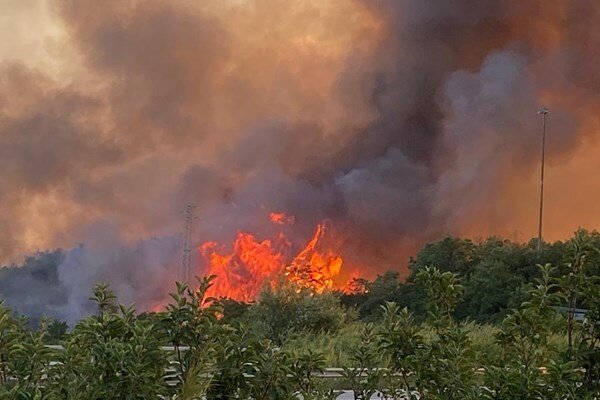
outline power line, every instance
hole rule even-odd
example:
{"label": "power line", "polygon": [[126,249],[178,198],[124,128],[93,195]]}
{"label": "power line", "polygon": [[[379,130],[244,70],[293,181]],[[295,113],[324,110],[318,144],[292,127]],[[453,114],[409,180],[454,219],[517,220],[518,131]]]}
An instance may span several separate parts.
{"label": "power line", "polygon": [[542,237],[543,221],[544,187],[545,153],[546,131],[546,121],[550,111],[548,107],[542,107],[538,112],[539,115],[542,115],[542,141],[541,164],[541,170],[540,193],[539,216],[538,232],[537,251],[538,258],[541,254],[543,235]]}

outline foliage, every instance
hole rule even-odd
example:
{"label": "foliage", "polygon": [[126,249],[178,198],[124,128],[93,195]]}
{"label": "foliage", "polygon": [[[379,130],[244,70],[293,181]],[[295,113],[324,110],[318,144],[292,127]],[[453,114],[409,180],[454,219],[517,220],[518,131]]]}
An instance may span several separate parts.
{"label": "foliage", "polygon": [[225,329],[221,334],[216,337],[216,355],[215,364],[219,367],[214,370],[214,375],[206,397],[212,400],[221,400],[238,398],[243,393],[247,392],[250,384],[246,376],[252,373],[251,360],[259,350],[259,342],[248,332],[243,325],[238,329]]}
{"label": "foliage", "polygon": [[348,307],[356,308],[359,318],[367,322],[374,322],[381,316],[381,306],[386,302],[395,302],[400,304],[406,297],[407,285],[402,285],[399,277],[399,273],[395,271],[388,271],[383,274],[376,277],[372,282],[364,279],[357,278],[352,281],[351,286],[352,290],[340,294],[341,303]]}
{"label": "foliage", "polygon": [[502,345],[505,352],[501,365],[488,367],[487,386],[492,394],[490,398],[500,399],[517,397],[525,399],[542,397],[545,390],[546,383],[540,368],[546,364],[548,360],[544,351],[547,345],[550,321],[553,315],[557,297],[551,290],[555,287],[551,282],[551,269],[550,264],[540,267],[543,276],[538,281],[538,286],[531,290],[531,300],[524,303],[520,309],[514,311],[504,319],[501,330],[497,335],[498,342]]}
{"label": "foliage", "polygon": [[457,274],[427,267],[417,277],[426,289],[427,295],[427,310],[429,317],[427,324],[432,334],[427,341],[422,334],[423,328],[416,324],[413,316],[406,307],[401,312],[396,304],[388,303],[384,309],[384,316],[380,334],[380,347],[387,357],[392,372],[391,381],[396,383],[390,385],[387,396],[424,399],[463,399],[476,398],[477,390],[474,377],[475,355],[466,328],[454,321],[451,316],[462,295],[464,289],[458,282]]}
{"label": "foliage", "polygon": [[327,387],[324,382],[317,381],[314,377],[315,372],[324,373],[326,364],[325,358],[321,352],[310,349],[300,352],[293,352],[289,378],[292,387],[296,388],[294,393],[301,396],[303,399],[320,400],[327,400],[335,398],[333,390]]}
{"label": "foliage", "polygon": [[474,270],[466,287],[465,302],[459,309],[460,317],[468,317],[478,322],[498,322],[508,313],[513,299],[517,297],[519,288],[525,284],[525,279],[521,276],[512,272],[509,266],[499,261],[494,261],[490,262],[484,261],[475,266]]}
{"label": "foliage", "polygon": [[45,342],[48,344],[57,344],[66,339],[67,335],[68,326],[66,322],[54,319],[50,319],[47,323],[47,329],[45,337]]}
{"label": "foliage", "polygon": [[106,285],[97,285],[91,300],[97,304],[99,315],[84,319],[78,324],[64,345],[65,351],[59,355],[57,364],[50,375],[54,377],[47,384],[50,397],[58,399],[142,399],[156,397],[166,392],[162,382],[166,361],[162,355],[156,328],[153,324],[136,320],[134,308],[121,305],[116,302],[116,298]]}
{"label": "foliage", "polygon": [[379,346],[387,362],[396,382],[393,386],[393,390],[410,399],[414,398],[411,393],[422,393],[419,371],[425,366],[421,363],[426,356],[427,348],[420,329],[415,323],[414,318],[407,308],[400,310],[396,303],[387,303],[384,308],[383,320],[379,333]]}
{"label": "foliage", "polygon": [[[215,276],[198,279],[198,288],[192,289],[186,284],[176,283],[176,292],[171,294],[174,303],[167,305],[167,311],[161,315],[159,326],[161,335],[168,344],[172,344],[174,348],[174,358],[171,363],[176,372],[175,376],[184,387],[189,379],[193,379],[198,386],[198,372],[209,372],[214,356],[214,346],[217,330],[217,316],[221,310],[219,306],[215,304],[214,299],[206,296],[208,290]],[[208,387],[207,381],[204,386]]]}
{"label": "foliage", "polygon": [[358,321],[354,321],[345,325],[333,335],[327,332],[296,332],[290,335],[281,348],[291,351],[304,351],[312,349],[319,349],[325,358],[327,365],[341,367],[351,366],[350,356],[351,350],[357,346],[360,341],[360,336],[363,329],[363,323]]}
{"label": "foliage", "polygon": [[[593,328],[589,331],[583,328],[598,324],[598,317],[591,308],[584,321],[579,323],[574,320],[571,301],[567,310],[566,328],[568,344],[560,357],[556,357],[550,352],[549,339],[554,320],[558,317],[556,304],[560,305],[564,299],[572,299],[579,290],[572,287],[573,271],[556,279],[552,277],[556,270],[548,264],[539,266],[541,273],[537,286],[530,291],[530,300],[507,316],[497,337],[505,352],[500,364],[488,367],[486,376],[487,398],[494,399],[511,399],[516,397],[524,399],[554,398],[567,399],[581,399],[592,398],[599,388],[598,374],[594,372],[598,365],[588,360],[598,356],[597,335]],[[598,282],[592,279],[588,285],[581,282],[582,287],[597,290]],[[579,248],[581,238],[575,237],[571,245]],[[574,340],[572,330],[579,330],[578,340]],[[577,262],[580,254],[575,251],[573,261]],[[589,333],[588,340],[583,338]]]}
{"label": "foliage", "polygon": [[[388,301],[392,301],[412,311],[419,322],[426,318],[425,289],[416,276],[427,267],[434,266],[442,272],[451,272],[460,276],[465,292],[463,300],[456,308],[456,315],[459,319],[498,323],[510,312],[511,308],[517,307],[525,300],[530,287],[540,275],[536,265],[549,263],[557,267],[557,272],[563,274],[570,257],[570,242],[562,242],[544,243],[541,254],[537,254],[535,241],[524,243],[493,237],[478,241],[451,237],[447,237],[438,241],[424,245],[415,257],[410,260],[408,276],[402,280],[398,271],[389,271],[377,276],[374,280],[356,279],[350,290],[340,296],[345,307],[357,309],[360,320],[373,323],[381,318],[381,305]],[[587,277],[600,275],[600,255],[596,254],[590,261],[585,273]],[[600,247],[600,233],[581,231],[587,235],[592,246]]]}
{"label": "foliage", "polygon": [[342,375],[347,388],[353,391],[355,400],[368,400],[377,393],[381,386],[384,371],[380,367],[380,363],[377,346],[377,336],[373,325],[367,324],[363,328],[359,344],[350,350],[350,358],[352,363],[352,367],[345,367]]}
{"label": "foliage", "polygon": [[221,308],[222,313],[222,317],[221,322],[228,325],[237,326],[240,324],[246,323],[248,320],[248,313],[251,307],[251,304],[227,298],[222,298],[218,300],[218,303]]}
{"label": "foliage", "polygon": [[[579,229],[569,243],[569,251],[570,261],[566,265],[566,270],[562,276],[558,278],[559,294],[561,298],[567,305],[566,329],[567,333],[568,348],[565,356],[567,361],[572,362],[577,367],[582,368],[586,371],[582,385],[590,390],[600,390],[600,382],[594,378],[600,375],[600,276],[588,274],[588,270],[597,268],[600,257],[600,247],[596,246],[598,237]],[[578,306],[589,309],[585,319],[579,322],[575,317],[575,310]]]}
{"label": "foliage", "polygon": [[347,318],[346,312],[341,306],[338,299],[334,293],[329,292],[321,294],[315,293],[306,288],[301,288],[290,283],[280,285],[274,289],[268,286],[261,293],[257,303],[249,312],[249,320],[254,329],[263,331],[265,336],[280,346],[294,332],[302,331],[313,332],[323,332],[334,333],[341,328]]}

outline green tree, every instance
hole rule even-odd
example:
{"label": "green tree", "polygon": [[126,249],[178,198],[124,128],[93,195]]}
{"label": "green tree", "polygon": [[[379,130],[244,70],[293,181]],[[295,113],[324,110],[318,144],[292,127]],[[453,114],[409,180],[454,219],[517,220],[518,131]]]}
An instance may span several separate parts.
{"label": "green tree", "polygon": [[384,317],[379,335],[380,346],[389,361],[391,374],[390,378],[392,395],[410,399],[464,399],[477,398],[477,389],[474,377],[475,355],[465,328],[454,320],[453,314],[457,305],[461,300],[465,289],[460,284],[457,275],[449,271],[443,272],[436,268],[426,267],[417,274],[417,279],[426,289],[426,306],[428,317],[427,327],[429,331],[429,338],[425,340],[421,327],[417,326],[411,313],[405,307],[400,313],[397,304],[388,303],[384,310]]}
{"label": "green tree", "polygon": [[152,324],[136,321],[134,308],[121,305],[116,302],[116,298],[106,285],[97,285],[94,290],[94,294],[91,298],[98,306],[99,314],[82,320],[76,325],[73,332],[65,343],[65,351],[56,358],[60,362],[50,369],[46,386],[49,399],[65,400],[76,399],[95,399],[126,400],[156,398],[160,395],[164,395],[166,388],[162,381],[166,363],[161,350],[156,327]]}
{"label": "green tree", "polygon": [[171,377],[177,379],[182,387],[187,387],[189,380],[193,381],[195,386],[202,386],[208,389],[209,382],[202,383],[198,374],[202,371],[205,381],[209,381],[208,374],[214,362],[216,347],[216,339],[220,331],[217,317],[222,314],[222,310],[213,298],[206,296],[216,276],[197,278],[198,287],[193,289],[186,284],[176,282],[176,291],[170,294],[173,301],[167,307],[165,312],[160,315],[160,329],[161,337],[165,342],[174,345],[174,357],[171,364],[177,372]]}
{"label": "green tree", "polygon": [[378,345],[390,369],[389,379],[390,387],[385,392],[391,398],[396,396],[410,400],[419,398],[424,394],[424,389],[420,371],[424,366],[422,361],[426,361],[428,350],[420,328],[416,324],[413,316],[406,307],[400,311],[398,304],[389,302],[383,306],[383,319],[378,334]]}
{"label": "green tree", "polygon": [[336,332],[343,324],[347,318],[346,312],[335,294],[330,292],[320,294],[314,293],[308,289],[298,287],[292,284],[284,284],[274,289],[268,287],[262,291],[256,304],[250,308],[249,317],[255,329],[263,331],[266,337],[274,341],[277,345],[281,345],[291,333],[304,331],[309,332]]}
{"label": "green tree", "polygon": [[[8,354],[4,353],[5,358],[2,365],[4,386],[0,393],[0,398],[20,400],[41,399],[43,395],[42,381],[45,373],[49,370],[50,364],[54,357],[54,351],[44,345],[44,340],[46,333],[46,320],[42,319],[40,328],[37,332],[24,329],[25,321],[17,321],[10,317],[1,322],[7,330],[3,332],[3,348]],[[5,308],[0,313],[3,317],[7,316]]]}
{"label": "green tree", "polygon": [[537,281],[538,285],[530,293],[531,300],[525,303],[506,317],[497,336],[498,341],[504,349],[504,356],[499,366],[488,366],[485,382],[487,387],[486,398],[502,400],[518,398],[523,400],[546,398],[549,388],[541,369],[549,362],[547,349],[548,337],[551,332],[552,321],[555,316],[557,300],[555,285],[552,281],[552,269],[550,265],[540,266],[541,276]]}
{"label": "green tree", "polygon": [[49,319],[47,326],[47,332],[45,338],[46,344],[58,344],[66,339],[68,327],[67,323],[65,321],[61,321],[54,319]]}
{"label": "green tree", "polygon": [[410,264],[411,270],[415,274],[429,266],[434,266],[443,272],[453,272],[467,277],[472,271],[474,266],[480,259],[478,253],[478,246],[470,240],[451,237],[447,237],[432,243],[425,244],[415,258],[411,259]]}
{"label": "green tree", "polygon": [[4,300],[0,304],[0,383],[2,386],[6,385],[9,379],[11,370],[9,366],[10,354],[13,350],[15,345],[19,342],[22,336],[22,330],[19,322],[15,319],[11,310],[4,305]]}
{"label": "green tree", "polygon": [[[600,376],[600,276],[594,275],[595,269],[600,261],[600,249],[596,236],[584,230],[578,230],[575,235],[568,243],[567,261],[562,276],[558,278],[559,292],[562,300],[567,306],[566,327],[568,346],[565,358],[586,371],[582,388],[586,390],[600,390],[600,382],[594,376]],[[584,321],[578,321],[575,317],[575,311],[578,306],[588,310]]]}
{"label": "green tree", "polygon": [[465,301],[458,306],[457,313],[459,318],[469,318],[479,322],[498,322],[508,313],[511,302],[517,295],[518,290],[525,284],[525,279],[520,275],[512,271],[509,266],[499,261],[483,261],[478,264],[465,285]]}
{"label": "green tree", "polygon": [[312,349],[291,353],[290,381],[295,390],[294,394],[308,400],[334,400],[336,397],[332,389],[328,388],[325,382],[319,382],[314,376],[315,373],[324,373],[326,365],[323,354]]}
{"label": "green tree", "polygon": [[452,400],[477,398],[476,384],[474,379],[475,357],[468,334],[463,325],[456,322],[453,316],[457,306],[462,300],[464,288],[460,283],[458,275],[451,272],[442,272],[434,267],[427,267],[417,274],[417,278],[426,287],[428,322],[432,330],[433,336],[428,345],[426,357],[430,368],[420,369],[421,380],[426,382],[426,389],[423,393],[423,398],[428,398]]}
{"label": "green tree", "polygon": [[353,391],[355,400],[369,400],[377,393],[381,386],[383,376],[383,371],[380,364],[381,360],[377,350],[377,333],[372,324],[368,324],[363,327],[359,344],[350,350],[350,359],[353,366],[344,368],[343,377],[348,389]]}

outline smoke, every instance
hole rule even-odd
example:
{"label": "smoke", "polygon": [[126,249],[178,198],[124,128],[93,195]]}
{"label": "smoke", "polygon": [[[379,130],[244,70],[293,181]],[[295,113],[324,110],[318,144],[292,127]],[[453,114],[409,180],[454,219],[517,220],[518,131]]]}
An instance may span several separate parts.
{"label": "smoke", "polygon": [[[550,171],[573,171],[584,143],[597,149],[600,78],[597,71],[600,13],[593,1],[559,1],[548,8],[544,2],[409,0],[308,0],[104,1],[51,0],[47,17],[63,32],[44,47],[51,62],[37,63],[22,56],[0,62],[0,209],[0,258],[8,263],[38,249],[64,247],[64,255],[38,257],[49,265],[51,280],[40,280],[27,260],[22,268],[2,271],[10,284],[0,293],[25,313],[47,312],[72,321],[89,311],[89,290],[98,280],[111,282],[122,300],[148,308],[162,301],[179,268],[181,218],[178,213],[187,203],[198,204],[193,243],[209,240],[230,242],[239,229],[269,236],[275,227],[265,222],[270,211],[282,211],[297,216],[291,240],[306,240],[318,221],[327,218],[340,233],[345,266],[368,275],[392,267],[399,268],[420,243],[447,234],[507,234],[520,229],[531,235],[536,224],[527,215],[536,207],[536,180],[540,140],[540,121],[535,114],[541,103],[552,108],[548,147]],[[560,238],[578,225],[600,222],[600,210],[591,208],[585,217],[571,207],[573,196],[562,193],[557,180],[548,187],[556,202],[549,205],[547,231]]]}
{"label": "smoke", "polygon": [[127,305],[137,303],[142,311],[163,306],[168,302],[168,292],[174,290],[174,283],[178,278],[179,264],[175,263],[181,251],[181,239],[177,237],[166,237],[145,239],[128,246],[121,245],[114,228],[109,223],[98,223],[86,238],[88,245],[80,245],[66,252],[59,250],[40,252],[26,258],[22,265],[0,268],[0,292],[6,300],[7,305],[36,321],[45,314],[66,321],[71,325],[84,316],[94,312],[96,306],[89,300],[93,288],[97,283],[110,282],[112,290],[119,294],[119,301]]}

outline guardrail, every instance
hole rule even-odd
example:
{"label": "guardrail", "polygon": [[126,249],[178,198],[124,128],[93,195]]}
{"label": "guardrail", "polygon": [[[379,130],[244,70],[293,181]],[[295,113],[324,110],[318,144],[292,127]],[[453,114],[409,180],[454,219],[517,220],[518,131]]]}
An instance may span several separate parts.
{"label": "guardrail", "polygon": [[[312,375],[319,378],[330,379],[338,379],[343,377],[344,368],[336,367],[332,367],[328,368],[325,368],[322,373],[320,372],[316,372]],[[166,352],[175,352],[176,348],[175,346],[161,346],[160,349]],[[61,351],[65,350],[62,345],[47,345],[44,347],[50,348],[54,350]],[[167,367],[165,371],[167,375],[171,375],[176,372],[175,367]],[[182,346],[178,348],[181,351],[188,351],[190,347],[186,346]],[[170,364],[177,364],[177,360],[173,360]],[[254,377],[250,374],[243,374],[247,377]],[[51,365],[57,364],[59,362],[53,361]],[[365,372],[362,376],[366,376]]]}
{"label": "guardrail", "polygon": [[[339,379],[344,378],[344,374],[345,368],[337,367],[324,368],[323,372],[314,372],[313,375],[318,378],[329,379]],[[174,352],[177,348],[174,346],[161,346],[160,349],[166,352]],[[177,372],[175,367],[167,367],[165,371],[167,375],[174,376],[172,374]],[[63,345],[46,345],[46,347],[56,350],[64,350]],[[475,368],[474,373],[479,375],[485,373],[485,368]],[[371,370],[364,369],[359,376],[367,376]],[[179,351],[188,351],[190,347],[186,346],[180,346]],[[547,367],[539,367],[540,371],[545,374],[547,371]],[[243,374],[247,377],[254,377],[250,374]],[[177,364],[177,361],[173,360],[170,364]],[[378,370],[388,370],[385,368],[378,368]],[[51,364],[55,364],[58,362],[51,362]],[[354,370],[353,368],[349,368],[349,370]],[[401,374],[393,374],[399,376]]]}

